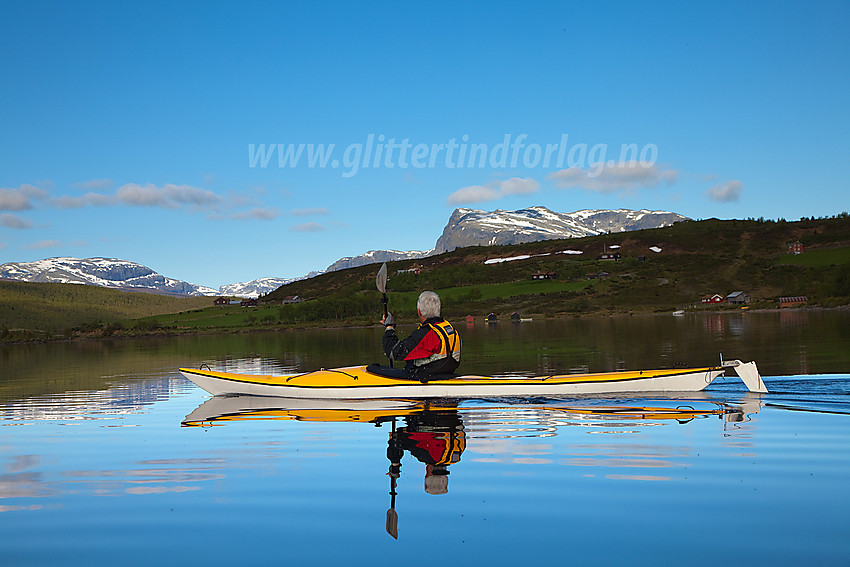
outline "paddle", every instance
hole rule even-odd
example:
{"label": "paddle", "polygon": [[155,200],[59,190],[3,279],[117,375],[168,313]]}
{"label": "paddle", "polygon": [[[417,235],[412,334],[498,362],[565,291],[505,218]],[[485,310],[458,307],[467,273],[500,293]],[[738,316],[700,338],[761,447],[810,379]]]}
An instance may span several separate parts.
{"label": "paddle", "polygon": [[[391,481],[390,482],[391,505],[387,512],[386,525],[386,532],[392,537],[397,540],[398,538],[398,515],[395,509],[395,499],[397,494],[396,489],[396,477],[392,474],[390,474]],[[391,438],[394,438],[395,430],[395,418],[392,419],[392,433]]]}
{"label": "paddle", "polygon": [[[387,273],[387,264],[383,263],[376,277],[376,286],[378,291],[382,293],[382,297],[381,302],[383,307],[384,317],[385,319],[388,314],[388,300],[386,295]],[[393,362],[391,358],[389,358],[389,363],[390,367],[393,367]]]}
{"label": "paddle", "polygon": [[383,263],[376,277],[376,287],[382,294],[382,298],[381,302],[383,306],[384,316],[386,317],[388,313],[388,301],[386,295],[387,273],[387,264]]}
{"label": "paddle", "polygon": [[387,533],[396,540],[398,539],[398,515],[394,508],[395,504],[395,498],[397,494],[396,489],[396,479],[391,476],[391,507],[387,510],[386,529]]}

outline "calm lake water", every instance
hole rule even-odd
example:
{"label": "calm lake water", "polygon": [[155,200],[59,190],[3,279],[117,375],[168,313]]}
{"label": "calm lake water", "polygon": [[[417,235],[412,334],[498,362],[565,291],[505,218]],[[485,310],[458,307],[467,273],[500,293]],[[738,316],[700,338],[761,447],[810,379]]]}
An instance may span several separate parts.
{"label": "calm lake water", "polygon": [[682,397],[636,396],[529,399],[433,400],[426,403],[307,404],[269,398],[212,398],[176,373],[179,366],[263,372],[284,372],[380,361],[380,329],[327,330],[0,347],[0,563],[4,565],[240,565],[258,561],[275,564],[517,564],[589,562],[604,564],[850,564],[850,312],[793,311],[583,319],[458,327],[464,338],[463,370],[471,373],[592,371],[714,364],[722,357],[757,361],[770,394],[750,395],[736,377],[721,378],[705,392]]}

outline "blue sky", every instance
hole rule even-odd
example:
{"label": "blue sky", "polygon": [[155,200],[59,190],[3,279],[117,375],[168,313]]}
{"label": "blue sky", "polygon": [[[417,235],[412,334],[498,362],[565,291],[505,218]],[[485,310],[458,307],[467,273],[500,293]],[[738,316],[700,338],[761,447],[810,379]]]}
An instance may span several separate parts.
{"label": "blue sky", "polygon": [[850,140],[850,2],[447,3],[400,4],[232,2],[6,2],[0,8],[0,263],[57,256],[114,257],[140,262],[167,276],[211,287],[268,276],[295,277],[371,249],[431,249],[455,207],[511,210],[539,204],[563,213],[592,207],[671,210],[693,218],[787,218],[830,216],[850,209]]}

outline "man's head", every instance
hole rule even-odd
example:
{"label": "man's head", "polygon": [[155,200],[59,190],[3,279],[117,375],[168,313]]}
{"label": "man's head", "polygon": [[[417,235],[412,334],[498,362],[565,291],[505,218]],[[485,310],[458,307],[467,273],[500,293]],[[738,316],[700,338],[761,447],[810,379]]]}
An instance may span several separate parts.
{"label": "man's head", "polygon": [[420,294],[417,303],[417,310],[420,317],[423,321],[433,317],[439,317],[441,312],[441,303],[438,295],[431,291],[425,291]]}
{"label": "man's head", "polygon": [[433,495],[440,495],[448,493],[448,476],[449,472],[445,466],[441,465],[433,465],[427,464],[424,482],[424,489],[426,493]]}

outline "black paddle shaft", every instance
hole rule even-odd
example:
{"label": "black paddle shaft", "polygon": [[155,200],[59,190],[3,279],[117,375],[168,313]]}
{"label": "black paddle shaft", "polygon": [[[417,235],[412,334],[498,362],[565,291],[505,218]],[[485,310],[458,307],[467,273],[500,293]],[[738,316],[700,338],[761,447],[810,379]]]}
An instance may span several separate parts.
{"label": "black paddle shaft", "polygon": [[[386,293],[387,273],[387,264],[383,263],[376,277],[376,287],[382,294],[381,302],[383,307],[384,317],[385,322],[388,315],[388,301]],[[388,355],[389,365],[393,367],[393,359]]]}
{"label": "black paddle shaft", "polygon": [[[383,306],[385,320],[388,315],[388,300],[385,292],[384,294],[383,292],[381,302]],[[394,367],[392,358],[388,354],[388,360],[390,368]]]}

